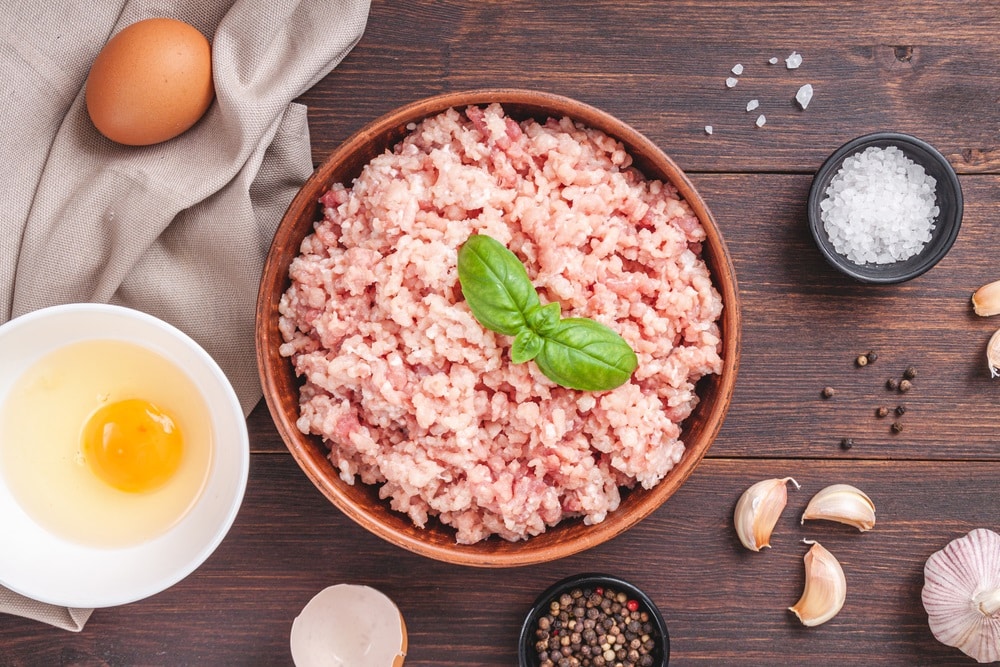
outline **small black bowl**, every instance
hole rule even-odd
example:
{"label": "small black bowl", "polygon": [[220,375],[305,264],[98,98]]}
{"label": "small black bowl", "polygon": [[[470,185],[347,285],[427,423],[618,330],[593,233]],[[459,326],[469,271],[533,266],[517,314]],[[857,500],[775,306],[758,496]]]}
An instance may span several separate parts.
{"label": "small black bowl", "polygon": [[556,583],[544,591],[535,601],[525,618],[520,634],[518,654],[520,667],[539,667],[540,663],[535,647],[535,633],[539,619],[547,613],[551,602],[563,594],[578,588],[584,591],[592,591],[598,587],[625,593],[629,599],[637,601],[640,609],[648,612],[653,625],[656,644],[653,650],[654,667],[667,667],[669,660],[669,637],[666,625],[660,612],[650,598],[639,588],[617,577],[596,573],[587,573],[571,576]]}
{"label": "small black bowl", "polygon": [[[816,245],[827,262],[843,273],[861,282],[879,284],[901,283],[921,275],[930,269],[946,255],[957,237],[963,214],[963,197],[958,178],[952,166],[943,155],[928,143],[909,135],[891,132],[878,132],[853,139],[839,148],[824,162],[813,179],[808,198],[808,221]],[[820,203],[825,197],[825,191],[845,159],[872,146],[882,148],[896,146],[910,159],[923,166],[927,174],[936,179],[936,203],[940,211],[930,240],[920,253],[908,259],[888,264],[856,264],[837,252],[830,241],[821,220]]]}

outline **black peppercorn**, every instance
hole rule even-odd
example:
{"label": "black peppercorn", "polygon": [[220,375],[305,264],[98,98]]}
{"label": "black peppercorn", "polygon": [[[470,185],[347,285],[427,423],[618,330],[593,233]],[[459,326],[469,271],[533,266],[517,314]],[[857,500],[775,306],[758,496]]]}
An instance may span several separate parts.
{"label": "black peppercorn", "polygon": [[903,377],[908,380],[915,379],[917,371],[914,367],[910,366],[904,372]]}
{"label": "black peppercorn", "polygon": [[904,415],[907,409],[906,406],[901,404],[902,405],[898,405],[895,409],[895,413],[900,416]]}
{"label": "black peppercorn", "polygon": [[903,429],[904,428],[902,423],[898,421],[894,421],[891,427],[891,428],[894,433],[900,433]]}
{"label": "black peppercorn", "polygon": [[892,391],[898,390],[899,382],[894,378],[889,378],[886,382],[886,388]]}
{"label": "black peppercorn", "polygon": [[903,379],[899,384],[899,392],[905,393],[909,391],[912,387],[912,383],[908,379]]}
{"label": "black peppercorn", "polygon": [[868,364],[869,363],[873,363],[877,360],[878,356],[878,354],[874,351],[870,351],[865,355],[867,359]]}
{"label": "black peppercorn", "polygon": [[886,406],[881,406],[877,408],[875,413],[877,417],[882,418],[886,417],[889,411]]}
{"label": "black peppercorn", "polygon": [[833,387],[828,386],[823,388],[821,394],[823,398],[830,398],[834,396],[836,392]]}
{"label": "black peppercorn", "polygon": [[548,610],[537,622],[534,645],[541,665],[548,667],[595,667],[617,665],[624,667],[636,667],[654,664],[653,657],[656,644],[653,638],[654,630],[648,613],[640,608],[637,600],[631,600],[624,592],[601,588],[594,590],[574,590],[551,601]]}
{"label": "black peppercorn", "polygon": [[845,438],[841,440],[840,446],[845,450],[848,450],[852,448],[854,443],[853,444],[853,439],[849,438]]}

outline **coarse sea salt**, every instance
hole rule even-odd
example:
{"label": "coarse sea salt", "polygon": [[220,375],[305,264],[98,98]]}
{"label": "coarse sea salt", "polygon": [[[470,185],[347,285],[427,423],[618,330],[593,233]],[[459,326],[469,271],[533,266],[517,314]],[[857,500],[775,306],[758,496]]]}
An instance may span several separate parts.
{"label": "coarse sea salt", "polygon": [[753,111],[759,107],[759,100],[753,99],[747,103],[746,108],[747,112]]}
{"label": "coarse sea salt", "polygon": [[824,192],[824,199],[819,203],[824,229],[836,252],[856,264],[886,264],[906,260],[920,253],[930,240],[939,211],[936,201],[936,180],[895,146],[871,147],[846,158]]}
{"label": "coarse sea salt", "polygon": [[807,83],[800,87],[796,93],[795,98],[802,110],[805,110],[808,106],[813,96],[813,87]]}
{"label": "coarse sea salt", "polygon": [[801,65],[802,61],[802,56],[794,51],[785,60],[787,69],[797,69]]}
{"label": "coarse sea salt", "polygon": [[744,70],[743,65],[738,63],[731,68],[732,73],[738,76],[742,74]]}
{"label": "coarse sea salt", "polygon": [[728,77],[725,83],[728,88],[732,88],[736,86],[738,82],[738,79],[734,77]]}

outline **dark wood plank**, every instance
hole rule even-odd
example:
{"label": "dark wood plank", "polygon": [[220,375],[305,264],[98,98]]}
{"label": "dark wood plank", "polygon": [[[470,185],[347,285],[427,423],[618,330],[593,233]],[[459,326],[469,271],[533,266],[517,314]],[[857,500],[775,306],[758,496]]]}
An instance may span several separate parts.
{"label": "dark wood plank", "polygon": [[[931,1],[826,3],[684,2],[477,2],[419,0],[400,3],[374,2],[366,34],[353,53],[327,78],[301,99],[309,105],[315,158],[318,163],[354,130],[395,107],[433,93],[471,88],[505,86],[534,88],[578,98],[622,118],[660,144],[686,171],[812,172],[835,147],[858,134],[887,129],[910,132],[935,144],[964,173],[997,171],[1000,161],[995,132],[1000,116],[992,91],[1000,85],[995,35],[1000,29],[1000,15],[990,3],[965,3],[960,9]],[[816,90],[814,101],[804,113],[792,101],[798,86],[810,82]],[[746,66],[739,84],[729,91],[723,83],[736,62]],[[794,49],[804,56],[799,70],[786,70],[784,60]],[[748,115],[744,107],[749,99],[760,99],[760,111]],[[758,112],[769,118],[764,129],[753,126]],[[713,137],[704,134],[706,123],[716,128]],[[779,65],[767,65],[769,57],[779,57]]]}
{"label": "dark wood plank", "polygon": [[[535,596],[551,582],[573,573],[595,570],[622,575],[644,588],[662,609],[671,632],[673,665],[848,664],[968,664],[967,659],[932,639],[919,599],[924,561],[934,551],[971,528],[992,525],[998,508],[995,485],[1000,463],[857,462],[706,460],[674,498],[640,525],[606,545],[554,563],[511,570],[483,570],[443,564],[395,548],[351,523],[316,492],[287,455],[255,454],[246,502],[230,535],[202,568],[168,591],[138,603],[96,612],[82,634],[71,634],[12,617],[0,616],[0,664],[15,667],[30,665],[290,665],[287,643],[291,621],[314,592],[339,582],[365,583],[381,589],[398,602],[411,634],[407,666],[512,665],[521,618]],[[785,609],[798,599],[803,582],[803,537],[819,540],[842,562],[848,581],[848,600],[840,614],[824,626],[807,630]],[[789,493],[789,503],[775,531],[772,550],[754,554],[740,547],[731,524],[731,514],[742,489],[759,479],[792,474],[804,487]],[[870,494],[878,508],[878,524],[869,534],[825,521],[800,526],[798,519],[810,496],[828,483],[851,482]]]}

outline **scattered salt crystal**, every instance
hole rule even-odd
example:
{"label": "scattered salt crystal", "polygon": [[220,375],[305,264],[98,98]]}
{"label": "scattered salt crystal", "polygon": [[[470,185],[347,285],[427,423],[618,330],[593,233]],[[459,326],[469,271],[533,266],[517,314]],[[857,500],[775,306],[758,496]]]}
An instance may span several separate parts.
{"label": "scattered salt crystal", "polygon": [[795,98],[800,107],[804,110],[806,109],[812,98],[813,94],[813,89],[811,85],[807,83],[800,87],[796,93]]}
{"label": "scattered salt crystal", "polygon": [[742,65],[742,64],[737,63],[739,64],[734,65],[732,69],[732,73],[738,76],[742,74],[744,69]]}
{"label": "scattered salt crystal", "polygon": [[821,218],[827,235],[836,252],[857,264],[885,264],[906,260],[920,253],[931,237],[939,211],[936,201],[936,179],[927,174],[922,166],[912,161],[896,145],[884,148],[870,147],[847,158],[824,191],[824,199],[820,202]]}
{"label": "scattered salt crystal", "polygon": [[757,127],[762,127],[766,123],[766,119],[765,115],[762,114],[757,117],[755,123]]}
{"label": "scattered salt crystal", "polygon": [[725,83],[728,88],[732,88],[737,85],[738,81],[738,79],[734,77],[728,77]]}
{"label": "scattered salt crystal", "polygon": [[768,61],[769,64],[773,65],[778,63],[779,59],[776,57],[771,57]]}
{"label": "scattered salt crystal", "polygon": [[802,56],[796,52],[794,50],[785,61],[787,69],[797,69],[801,65],[802,61]]}
{"label": "scattered salt crystal", "polygon": [[712,135],[713,133],[713,126],[711,125],[706,125],[704,129],[706,134],[708,135]]}
{"label": "scattered salt crystal", "polygon": [[759,101],[756,99],[752,99],[747,103],[746,108],[747,112],[753,111],[759,107]]}

